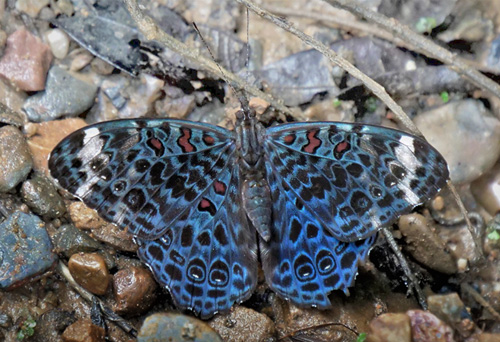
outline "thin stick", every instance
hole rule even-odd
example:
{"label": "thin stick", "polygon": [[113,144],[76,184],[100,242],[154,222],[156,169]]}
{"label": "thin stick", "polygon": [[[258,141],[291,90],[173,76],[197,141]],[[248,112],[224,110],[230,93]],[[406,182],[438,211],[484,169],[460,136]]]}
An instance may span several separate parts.
{"label": "thin stick", "polygon": [[399,248],[390,231],[386,228],[382,228],[381,230],[385,237],[389,245],[393,251],[396,255],[403,270],[406,276],[409,280],[408,288],[413,289],[419,303],[424,310],[428,310],[426,299],[424,294],[418,283],[417,279],[411,270],[405,258],[399,249]]}
{"label": "thin stick", "polygon": [[268,102],[272,106],[283,113],[302,119],[305,118],[299,113],[292,113],[290,109],[280,103],[270,95],[261,91],[236,75],[221,67],[224,73],[223,75],[216,63],[200,54],[197,50],[191,48],[166,33],[155,23],[153,19],[145,14],[139,7],[136,0],[123,0],[131,16],[137,25],[142,34],[149,40],[156,40],[163,44],[169,49],[184,57],[192,63],[198,66],[202,69],[222,79],[226,79],[239,89],[243,89],[250,95],[261,98]]}
{"label": "thin stick", "polygon": [[472,296],[475,300],[489,312],[496,320],[500,322],[500,313],[497,312],[473,287],[466,283],[462,283],[461,285],[462,289]]}
{"label": "thin stick", "polygon": [[322,0],[333,6],[341,8],[358,15],[370,22],[377,24],[393,34],[397,37],[415,46],[429,56],[442,62],[480,88],[491,93],[500,99],[500,85],[496,83],[476,70],[466,63],[460,57],[412,30],[395,19],[386,17],[382,14],[372,11],[354,0]]}
{"label": "thin stick", "polygon": [[389,107],[394,113],[399,121],[409,130],[414,134],[422,137],[421,133],[412,121],[408,117],[397,103],[390,97],[382,86],[363,73],[348,61],[319,41],[297,29],[285,19],[274,15],[260,7],[250,0],[236,0],[263,18],[268,20],[299,38],[307,44],[320,52],[328,58],[332,62],[348,72],[352,76],[358,79]]}

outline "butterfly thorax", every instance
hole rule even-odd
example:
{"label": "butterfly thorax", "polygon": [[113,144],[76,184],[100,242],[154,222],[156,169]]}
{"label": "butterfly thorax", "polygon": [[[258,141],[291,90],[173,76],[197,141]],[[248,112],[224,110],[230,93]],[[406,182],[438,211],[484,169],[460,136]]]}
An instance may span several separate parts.
{"label": "butterfly thorax", "polygon": [[243,181],[240,189],[243,207],[249,219],[260,235],[265,241],[269,241],[270,237],[271,217],[271,211],[272,205],[270,189],[266,180],[264,160],[264,153],[262,141],[265,130],[261,123],[256,120],[255,112],[246,110],[241,110],[237,113],[236,134],[236,146],[239,156],[239,161],[241,173],[241,177]]}

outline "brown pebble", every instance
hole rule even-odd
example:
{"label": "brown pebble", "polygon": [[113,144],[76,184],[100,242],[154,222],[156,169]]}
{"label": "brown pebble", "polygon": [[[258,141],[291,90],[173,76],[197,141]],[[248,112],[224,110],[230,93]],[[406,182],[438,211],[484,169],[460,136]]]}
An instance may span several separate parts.
{"label": "brown pebble", "polygon": [[367,342],[411,342],[410,318],[406,314],[400,313],[388,313],[377,317],[370,322],[370,327],[371,333],[368,335]]}
{"label": "brown pebble", "polygon": [[131,267],[118,271],[113,278],[113,286],[116,303],[115,309],[119,314],[138,315],[145,312],[152,306],[156,298],[156,291],[157,285],[150,272],[144,268],[140,267]]}
{"label": "brown pebble", "polygon": [[87,290],[97,295],[101,295],[105,294],[109,284],[109,273],[104,258],[96,253],[78,253],[72,255],[68,263],[68,267],[76,282]]}
{"label": "brown pebble", "polygon": [[41,40],[23,28],[16,31],[8,37],[5,53],[0,61],[0,74],[22,90],[27,91],[37,91],[45,89],[45,80],[53,58],[48,45],[44,44]]}
{"label": "brown pebble", "polygon": [[66,328],[62,335],[62,340],[65,342],[105,342],[105,332],[104,328],[95,325],[89,320],[81,319]]}

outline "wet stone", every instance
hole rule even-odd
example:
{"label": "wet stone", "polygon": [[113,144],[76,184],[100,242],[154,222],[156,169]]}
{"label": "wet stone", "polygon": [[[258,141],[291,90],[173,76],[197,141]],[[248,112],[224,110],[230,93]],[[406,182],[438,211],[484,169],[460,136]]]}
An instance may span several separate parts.
{"label": "wet stone", "polygon": [[[467,183],[473,181],[493,166],[500,154],[500,121],[494,117],[488,109],[478,100],[469,99],[458,101],[453,101],[434,109],[418,114],[413,121],[429,142],[443,155],[447,162],[450,170],[450,178],[453,183]],[[488,151],[488,153],[477,153],[481,151]]]}
{"label": "wet stone", "polygon": [[153,305],[156,298],[156,294],[157,284],[149,271],[141,267],[130,267],[130,268],[119,270],[113,277],[113,288],[116,304],[115,309],[117,313],[131,315],[129,316],[138,315],[145,312]]}
{"label": "wet stone", "polygon": [[411,254],[416,260],[432,269],[445,274],[453,274],[457,272],[456,262],[452,254],[448,252],[440,238],[433,230],[433,229],[428,223],[425,217],[419,214],[404,215],[400,217],[398,224],[400,230],[405,239],[406,243],[405,250]]}
{"label": "wet stone", "polygon": [[69,260],[68,267],[72,275],[77,283],[87,290],[97,295],[104,295],[108,288],[110,280],[110,275],[104,259],[103,257],[96,253],[79,253],[77,254],[73,254]]}
{"label": "wet stone", "polygon": [[0,161],[2,161],[2,166],[0,169],[0,192],[6,192],[12,189],[20,182],[26,178],[33,166],[33,160],[30,151],[23,135],[18,129],[12,126],[5,126],[0,128]]}
{"label": "wet stone", "polygon": [[97,90],[95,85],[87,83],[76,78],[60,67],[54,66],[49,70],[47,82],[46,90],[34,95],[27,99],[23,107],[31,121],[37,122],[48,121],[64,116],[76,116],[84,112],[92,106]]}
{"label": "wet stone", "polygon": [[11,110],[11,109],[4,104],[0,102],[0,122],[3,124],[10,125],[18,127],[22,127],[26,120],[26,116],[16,111]]}
{"label": "wet stone", "polygon": [[30,208],[33,212],[41,216],[44,216],[51,219],[62,216],[66,211],[65,203],[52,182],[48,180],[45,176],[36,173],[32,178],[24,182],[21,188],[21,195],[24,201]]}
{"label": "wet stone", "polygon": [[135,253],[138,249],[138,247],[133,240],[133,236],[126,231],[111,223],[105,225],[98,229],[92,229],[91,231],[94,238],[102,242],[116,250]]}
{"label": "wet stone", "polygon": [[275,333],[274,324],[270,318],[264,314],[255,311],[251,309],[239,306],[235,306],[228,315],[218,315],[209,322],[210,326],[216,331],[217,331],[224,341],[239,342],[255,342],[264,341],[273,337]]}
{"label": "wet stone", "polygon": [[406,313],[410,318],[411,323],[412,339],[413,342],[425,342],[429,341],[438,342],[454,342],[453,331],[450,327],[431,313],[420,310],[410,310]]}
{"label": "wet stone", "polygon": [[92,252],[100,249],[101,245],[96,241],[86,234],[77,229],[74,225],[67,224],[60,227],[53,237],[53,241],[55,246],[56,252],[64,254],[68,259],[74,254],[81,252]]}
{"label": "wet stone", "polygon": [[35,328],[36,334],[28,341],[35,342],[60,341],[61,335],[65,328],[76,321],[74,312],[69,312],[64,310],[58,309],[52,309],[42,314],[36,321],[37,324]]}
{"label": "wet stone", "polygon": [[137,342],[175,341],[180,342],[188,342],[192,341],[203,342],[221,342],[223,341],[215,331],[206,323],[193,317],[174,313],[156,313],[146,318],[139,332]]}
{"label": "wet stone", "polygon": [[38,217],[20,212],[16,212],[7,218],[0,226],[0,288],[3,289],[16,287],[43,273],[56,263],[57,259],[57,255],[52,252],[52,245],[43,223]]}
{"label": "wet stone", "polygon": [[20,89],[26,91],[38,91],[44,89],[47,72],[51,64],[52,56],[50,48],[39,39],[23,28],[10,35],[7,40],[7,46],[4,54],[0,61],[0,74]]}
{"label": "wet stone", "polygon": [[62,336],[63,342],[105,342],[105,332],[104,328],[95,325],[89,320],[84,319],[80,319],[68,327],[67,327]]}
{"label": "wet stone", "polygon": [[90,208],[80,201],[74,201],[68,206],[68,210],[71,220],[78,229],[82,229],[86,230],[91,229],[95,229],[97,230],[108,224],[105,220],[99,217],[96,211]]}
{"label": "wet stone", "polygon": [[370,329],[371,331],[368,335],[367,342],[411,342],[410,318],[406,314],[400,313],[386,313],[374,319],[370,322]]}
{"label": "wet stone", "polygon": [[454,328],[461,336],[464,339],[470,336],[477,328],[473,322],[472,317],[457,293],[450,293],[452,294],[440,295],[434,295],[427,298],[429,309],[429,311],[447,324]]}

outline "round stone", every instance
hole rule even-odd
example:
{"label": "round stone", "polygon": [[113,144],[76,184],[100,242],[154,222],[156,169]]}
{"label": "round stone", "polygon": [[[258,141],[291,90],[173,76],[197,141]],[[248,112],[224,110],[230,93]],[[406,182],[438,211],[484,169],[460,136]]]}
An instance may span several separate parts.
{"label": "round stone", "polygon": [[77,283],[87,290],[97,295],[103,295],[106,293],[110,280],[109,272],[103,257],[96,253],[79,253],[72,255],[68,263],[68,267],[72,275]]}

